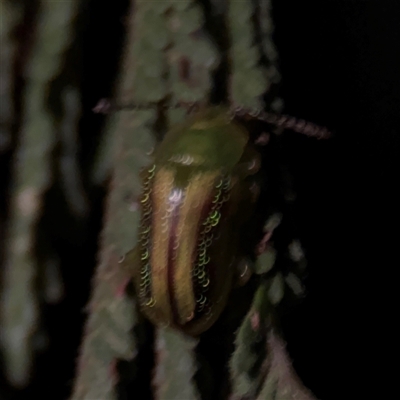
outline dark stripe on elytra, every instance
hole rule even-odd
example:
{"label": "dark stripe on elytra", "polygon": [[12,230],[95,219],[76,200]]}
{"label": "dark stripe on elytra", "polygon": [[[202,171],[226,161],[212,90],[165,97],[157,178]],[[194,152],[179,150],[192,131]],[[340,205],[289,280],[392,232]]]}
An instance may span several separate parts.
{"label": "dark stripe on elytra", "polygon": [[[170,297],[172,316],[173,316],[174,324],[178,325],[182,325],[179,318],[177,303],[175,296],[175,287],[176,285],[174,281],[176,257],[174,261],[175,252],[178,251],[173,249],[177,239],[177,229],[181,215],[180,211],[185,197],[185,193],[183,193],[182,200],[174,208],[172,212],[168,252],[168,288]],[[204,204],[202,210],[200,211],[201,215],[198,224],[197,234],[195,240],[195,244],[193,247],[193,251],[191,265],[186,266],[189,268],[193,268],[193,264],[198,256],[198,249],[197,249],[200,233],[203,228],[203,223],[208,216],[212,208],[212,202],[216,188],[214,186],[207,200]],[[194,294],[195,300],[200,288],[196,289]],[[195,314],[199,304],[195,303]],[[195,283],[192,277],[193,290],[195,288]],[[179,248],[179,242],[177,247]]]}
{"label": "dark stripe on elytra", "polygon": [[[209,263],[206,265],[205,269],[211,282],[206,290],[198,284],[195,288],[195,295],[197,296],[201,294],[207,298],[206,306],[201,311],[197,311],[198,314],[205,314],[213,305],[214,298],[213,293],[216,280],[216,275],[220,268],[220,266],[215,264],[215,260],[211,258]],[[227,177],[220,176],[214,183],[212,190],[209,195],[209,201],[202,214],[199,226],[197,245],[199,244],[201,231],[203,224],[213,209],[213,201],[218,190],[216,184],[221,178],[224,186]],[[213,241],[220,230],[227,211],[228,201],[224,201],[220,206],[215,209],[221,214],[219,223],[210,230],[206,236],[206,239],[213,234]],[[221,198],[222,198],[230,194],[230,189],[222,189]],[[206,255],[210,256],[212,253],[213,244],[211,244],[207,249]],[[197,263],[199,257],[199,253],[196,246],[196,253],[194,263]],[[196,303],[196,309],[198,310],[200,306]]]}
{"label": "dark stripe on elytra", "polygon": [[[208,195],[208,201],[205,202],[202,210],[201,211],[201,216],[198,223],[198,227],[196,237],[196,243],[194,247],[193,262],[193,268],[199,257],[199,252],[198,247],[200,239],[201,232],[204,228],[203,224],[209,215],[213,205],[212,201],[214,197],[216,190],[215,186],[218,179],[213,183],[212,189]],[[197,285],[196,279],[192,276],[192,282],[196,304],[195,305],[195,314],[198,315],[199,313],[199,304],[197,303],[197,299],[200,294],[204,295],[205,291],[201,286]],[[210,259],[210,262],[205,268],[208,274],[212,261]],[[201,312],[201,315],[205,310],[204,308]]]}
{"label": "dark stripe on elytra", "polygon": [[167,263],[168,279],[168,289],[170,300],[171,311],[174,324],[179,324],[179,315],[177,306],[177,302],[175,296],[175,288],[174,279],[175,271],[174,256],[176,261],[176,250],[174,250],[176,239],[177,241],[177,227],[179,222],[180,214],[180,210],[182,206],[185,193],[183,193],[182,197],[179,203],[175,204],[174,208],[171,214],[171,223],[169,235],[168,250],[168,259]]}

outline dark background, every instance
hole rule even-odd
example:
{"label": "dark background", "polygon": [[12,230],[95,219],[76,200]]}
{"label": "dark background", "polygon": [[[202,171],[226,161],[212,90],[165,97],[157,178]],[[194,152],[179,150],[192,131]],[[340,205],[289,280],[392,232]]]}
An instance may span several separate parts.
{"label": "dark background", "polygon": [[[400,5],[394,2],[374,1],[333,1],[319,2],[274,0],[275,41],[280,58],[282,81],[280,92],[285,104],[285,113],[328,126],[335,130],[335,138],[329,142],[298,141],[288,150],[295,177],[301,233],[309,262],[308,295],[297,309],[285,317],[284,328],[289,351],[297,372],[305,384],[321,399],[361,399],[370,397],[372,388],[389,389],[389,374],[385,370],[383,355],[391,350],[391,342],[378,333],[385,331],[389,290],[388,285],[397,264],[395,215],[397,208],[395,188],[398,179],[395,163],[399,145],[400,67],[397,48],[400,41]],[[97,235],[101,222],[103,191],[92,187],[89,192],[92,203],[90,216],[83,222],[66,221],[62,216],[62,208],[44,217],[58,221],[52,233],[51,244],[61,256],[67,295],[60,305],[46,307],[44,314],[46,327],[52,339],[49,350],[38,358],[31,386],[21,392],[7,390],[4,382],[0,384],[0,398],[22,400],[34,398],[64,399],[69,394],[84,315],[82,309],[87,300],[90,277],[95,264]],[[96,132],[102,121],[101,117],[93,115],[90,110],[99,98],[110,95],[110,78],[115,72],[122,30],[121,19],[128,1],[113,1],[113,8],[91,0],[86,18],[81,25],[82,49],[78,66],[83,72],[82,88],[85,113],[81,126],[83,132]],[[85,134],[81,154],[82,168],[87,168],[92,158],[96,136]],[[63,196],[57,187],[53,187],[45,197],[49,203]],[[382,393],[377,398],[393,398]],[[71,242],[71,230],[77,234]],[[382,381],[378,377],[382,372],[386,375]]]}
{"label": "dark background", "polygon": [[318,121],[336,129],[336,138],[327,151],[319,155],[299,153],[296,162],[302,188],[300,192],[304,233],[304,241],[307,246],[310,272],[307,284],[308,296],[302,306],[287,324],[286,336],[295,367],[306,385],[321,399],[361,399],[374,397],[374,389],[379,391],[377,398],[394,398],[394,392],[390,392],[390,368],[383,356],[390,358],[393,344],[387,336],[387,325],[392,316],[388,313],[390,288],[398,240],[396,217],[398,201],[397,195],[399,142],[399,108],[400,104],[399,55],[396,45],[400,38],[400,6],[394,2],[362,1],[296,2],[275,0],[276,42],[281,61],[282,91],[287,113]]}

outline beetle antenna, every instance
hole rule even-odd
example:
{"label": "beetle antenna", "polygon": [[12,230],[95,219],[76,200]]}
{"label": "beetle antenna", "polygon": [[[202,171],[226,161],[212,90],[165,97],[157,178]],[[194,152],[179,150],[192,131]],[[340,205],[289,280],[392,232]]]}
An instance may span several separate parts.
{"label": "beetle antenna", "polygon": [[190,114],[199,107],[199,102],[185,102],[179,101],[175,103],[171,103],[166,101],[142,102],[144,103],[136,102],[132,102],[119,105],[112,102],[106,98],[101,98],[92,110],[93,112],[101,114],[108,114],[112,112],[123,110],[148,110],[157,108],[170,109],[186,108]]}
{"label": "beetle antenna", "polygon": [[[310,122],[287,115],[279,115],[261,110],[251,110],[241,107],[237,107],[230,110],[232,117],[236,116],[240,117],[256,119],[281,128],[288,129],[312,137],[319,139],[329,139],[333,133],[326,128]],[[199,108],[201,102],[186,102],[178,101],[172,104],[169,100],[139,103],[141,102],[134,102],[118,105],[111,102],[107,99],[103,97],[92,110],[96,113],[107,114],[111,112],[123,110],[148,110],[157,108],[168,109],[186,108],[189,114]]]}
{"label": "beetle antenna", "polygon": [[289,129],[295,132],[319,139],[328,139],[332,136],[332,132],[325,127],[294,117],[285,115],[278,116],[271,113],[262,112],[259,118],[264,121],[285,129]]}
{"label": "beetle antenna", "polygon": [[286,115],[278,115],[260,110],[252,111],[239,107],[234,110],[234,114],[240,117],[249,117],[255,119],[286,129],[319,139],[327,139],[332,136],[332,132],[325,127],[294,117]]}

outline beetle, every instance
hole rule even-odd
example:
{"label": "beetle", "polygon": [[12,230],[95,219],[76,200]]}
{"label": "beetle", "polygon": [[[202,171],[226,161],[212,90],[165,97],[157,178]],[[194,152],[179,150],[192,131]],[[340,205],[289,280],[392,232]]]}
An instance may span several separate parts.
{"label": "beetle", "polygon": [[190,335],[197,336],[211,327],[224,309],[233,286],[244,284],[251,274],[246,262],[247,256],[242,244],[243,227],[253,214],[260,190],[253,178],[260,169],[261,159],[245,126],[234,119],[237,115],[257,119],[312,136],[327,138],[330,133],[324,128],[288,117],[280,117],[260,111],[251,113],[242,109],[231,110],[222,106],[202,108],[168,131],[154,154],[154,161],[142,174],[142,193],[140,198],[141,216],[137,247],[124,258],[124,265],[132,271],[133,280],[142,313],[154,324],[172,327]]}

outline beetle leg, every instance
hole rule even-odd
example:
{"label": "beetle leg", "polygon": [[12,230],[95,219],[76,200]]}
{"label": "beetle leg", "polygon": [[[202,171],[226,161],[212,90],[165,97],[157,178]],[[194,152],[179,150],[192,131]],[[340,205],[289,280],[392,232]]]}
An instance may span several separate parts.
{"label": "beetle leg", "polygon": [[272,231],[267,231],[269,232],[266,232],[261,240],[257,245],[256,249],[256,253],[258,256],[265,252],[269,241],[272,235]]}
{"label": "beetle leg", "polygon": [[255,250],[256,255],[258,256],[265,252],[267,249],[271,238],[275,229],[280,225],[282,217],[279,213],[275,213],[269,217],[263,228],[264,235],[263,237],[258,243]]}
{"label": "beetle leg", "polygon": [[253,263],[249,258],[244,256],[235,261],[234,284],[236,286],[244,286],[249,280],[253,273]]}
{"label": "beetle leg", "polygon": [[135,248],[120,258],[118,262],[119,266],[117,267],[121,268],[124,274],[124,277],[121,281],[116,290],[116,296],[119,297],[123,296],[125,294],[126,288],[132,279],[136,274],[141,272],[138,269],[139,265],[137,257],[137,253]]}
{"label": "beetle leg", "polygon": [[119,267],[123,269],[125,273],[129,275],[130,277],[134,277],[137,275],[136,274],[140,273],[140,264],[136,247],[130,251],[123,256],[122,256],[118,262],[119,263]]}
{"label": "beetle leg", "polygon": [[263,146],[267,145],[270,139],[270,134],[265,132],[262,132],[259,137],[255,140],[255,144],[258,145]]}
{"label": "beetle leg", "polygon": [[261,166],[261,159],[259,153],[255,149],[251,147],[247,147],[244,152],[242,157],[239,163],[235,166],[234,174],[238,174],[239,176],[243,178],[247,176],[256,174],[259,170]]}

